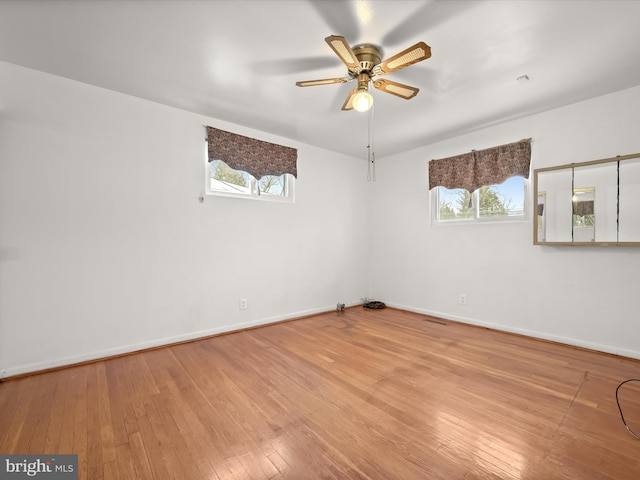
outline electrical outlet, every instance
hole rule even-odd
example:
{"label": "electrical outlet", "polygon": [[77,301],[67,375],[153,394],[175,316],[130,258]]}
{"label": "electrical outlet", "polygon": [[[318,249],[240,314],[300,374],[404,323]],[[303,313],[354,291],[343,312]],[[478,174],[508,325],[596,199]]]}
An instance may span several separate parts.
{"label": "electrical outlet", "polygon": [[468,295],[460,293],[462,294],[459,294],[459,304],[462,305],[466,305],[467,303],[467,296]]}
{"label": "electrical outlet", "polygon": [[243,310],[248,309],[248,299],[246,298],[241,298],[239,301],[239,306],[240,310]]}

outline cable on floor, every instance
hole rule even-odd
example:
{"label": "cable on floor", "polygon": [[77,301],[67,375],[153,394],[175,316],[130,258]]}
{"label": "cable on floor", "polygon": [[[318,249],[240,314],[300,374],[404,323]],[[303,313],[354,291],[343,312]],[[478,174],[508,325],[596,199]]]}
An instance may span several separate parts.
{"label": "cable on floor", "polygon": [[640,382],[640,379],[629,379],[622,382],[617,386],[615,394],[616,398],[617,405],[619,410],[622,421],[628,432],[636,439],[640,440],[640,436],[633,432],[625,420],[624,416],[619,400],[619,391],[622,386],[627,383],[632,382]]}
{"label": "cable on floor", "polygon": [[387,306],[382,302],[380,301],[371,300],[363,302],[363,307],[367,309],[383,309]]}

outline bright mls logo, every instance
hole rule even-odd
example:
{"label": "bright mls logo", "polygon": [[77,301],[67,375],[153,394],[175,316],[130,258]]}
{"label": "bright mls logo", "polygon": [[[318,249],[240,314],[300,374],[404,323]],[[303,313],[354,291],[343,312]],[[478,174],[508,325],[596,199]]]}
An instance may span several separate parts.
{"label": "bright mls logo", "polygon": [[0,455],[0,480],[34,479],[53,480],[78,480],[78,455]]}

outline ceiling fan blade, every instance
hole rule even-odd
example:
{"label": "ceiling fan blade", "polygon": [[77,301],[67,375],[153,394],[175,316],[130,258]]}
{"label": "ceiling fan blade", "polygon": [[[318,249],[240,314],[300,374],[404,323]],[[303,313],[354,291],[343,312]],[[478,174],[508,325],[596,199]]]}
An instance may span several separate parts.
{"label": "ceiling fan blade", "polygon": [[349,110],[353,109],[353,98],[357,92],[357,87],[353,89],[352,90],[346,100],[342,107],[342,110]]}
{"label": "ceiling fan blade", "polygon": [[335,67],[335,59],[332,55],[328,55],[321,57],[302,57],[282,59],[258,61],[251,63],[251,70],[259,72],[260,75],[275,76],[283,76],[289,74],[307,73],[311,71]]}
{"label": "ceiling fan blade", "polygon": [[341,83],[346,83],[352,79],[345,77],[343,78],[334,78],[314,80],[296,82],[296,86],[304,87],[322,85]]}
{"label": "ceiling fan blade", "polygon": [[384,79],[378,79],[373,82],[374,87],[379,90],[398,96],[405,99],[410,99],[416,96],[419,91],[418,88],[409,86],[395,82]]}
{"label": "ceiling fan blade", "polygon": [[325,41],[340,58],[350,71],[359,73],[360,68],[360,64],[356,56],[345,38],[341,36],[332,35],[325,38]]}
{"label": "ceiling fan blade", "polygon": [[[405,20],[399,23],[381,39],[380,44],[390,46],[401,45],[413,39],[417,36],[443,25],[461,15],[469,15],[473,18],[472,10],[482,6],[485,1],[476,0],[471,2],[465,1],[440,1],[422,2],[423,6],[409,14]],[[346,32],[342,30],[333,30],[335,31]]]}
{"label": "ceiling fan blade", "polygon": [[311,5],[330,28],[332,31],[340,32],[350,38],[358,38],[360,35],[360,25],[354,9],[348,2],[343,0],[339,1],[315,0],[307,0]]}
{"label": "ceiling fan blade", "polygon": [[375,66],[373,70],[374,75],[381,75],[395,71],[424,60],[431,56],[431,48],[423,42],[418,42],[418,43],[408,48]]}

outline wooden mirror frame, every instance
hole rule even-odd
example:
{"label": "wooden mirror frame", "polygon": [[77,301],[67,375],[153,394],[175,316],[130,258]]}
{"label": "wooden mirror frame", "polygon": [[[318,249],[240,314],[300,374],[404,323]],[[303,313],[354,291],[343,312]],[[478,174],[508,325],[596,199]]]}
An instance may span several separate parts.
{"label": "wooden mirror frame", "polygon": [[[535,169],[533,177],[533,245],[566,246],[640,246],[640,182],[636,191],[632,191],[633,198],[638,198],[638,214],[637,214],[639,230],[638,238],[631,241],[620,241],[621,198],[620,191],[621,184],[620,165],[627,161],[637,159],[640,165],[640,153],[616,157]],[[574,181],[576,168],[597,167],[610,163],[617,163],[616,173],[617,177],[615,183],[616,193],[615,204],[615,213],[611,207],[607,211],[611,216],[615,216],[615,240],[597,241],[594,229],[594,241],[575,241],[574,230],[575,229],[573,215],[575,215],[574,198],[569,198],[573,209],[570,214],[571,222],[571,241],[547,241],[548,235],[546,231],[547,227],[545,215],[549,212],[549,197],[546,191],[539,192],[539,175],[548,172],[559,172],[563,170],[570,170],[571,184],[562,186],[570,189],[572,196],[578,191],[588,188],[598,190],[595,185],[576,188]],[[542,221],[543,240],[538,238],[538,232]],[[598,226],[598,216],[594,215],[593,220]],[[542,204],[538,203],[541,196],[544,200]]]}

